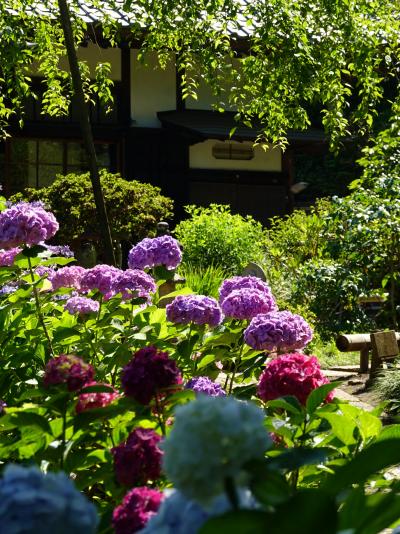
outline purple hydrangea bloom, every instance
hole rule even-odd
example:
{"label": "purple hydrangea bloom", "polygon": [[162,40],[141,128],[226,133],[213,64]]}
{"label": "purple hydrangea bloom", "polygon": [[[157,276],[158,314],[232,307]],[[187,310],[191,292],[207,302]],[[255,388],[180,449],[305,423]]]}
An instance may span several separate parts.
{"label": "purple hydrangea bloom", "polygon": [[188,381],[186,385],[185,384],[185,389],[191,389],[197,393],[201,393],[205,394],[209,396],[225,396],[226,394],[222,387],[218,384],[212,381],[209,377],[205,376],[198,376],[200,377],[195,377]]}
{"label": "purple hydrangea bloom", "polygon": [[252,319],[251,323],[244,332],[244,341],[251,347],[257,350],[280,351],[290,351],[302,349],[312,338],[313,334],[312,330],[306,321],[300,315],[294,314],[288,311],[282,311],[278,312],[273,312],[269,314],[259,315]]}
{"label": "purple hydrangea bloom", "polygon": [[149,299],[151,293],[155,293],[157,288],[155,282],[152,277],[143,271],[138,269],[129,269],[121,272],[114,281],[113,290],[115,294],[122,293],[122,300],[126,300],[138,297]]}
{"label": "purple hydrangea bloom", "polygon": [[81,279],[81,289],[86,290],[97,290],[107,298],[109,298],[115,294],[114,285],[122,272],[120,269],[106,264],[101,264],[86,270]]}
{"label": "purple hydrangea bloom", "polygon": [[97,313],[100,307],[99,302],[89,298],[77,296],[68,299],[65,305],[64,309],[68,311],[71,315],[80,314]]}
{"label": "purple hydrangea bloom", "polygon": [[121,378],[121,382],[124,393],[129,397],[133,398],[138,402],[144,405],[148,405],[156,395],[163,395],[163,390],[182,383],[181,373],[174,360],[170,358],[167,352],[162,352],[152,345],[141,349],[135,353],[131,361],[122,369]]}
{"label": "purple hydrangea bloom", "polygon": [[86,271],[83,267],[77,266],[67,266],[59,269],[49,276],[49,279],[52,284],[53,290],[56,290],[60,288],[73,288],[77,290],[81,290],[81,281],[83,276]]}
{"label": "purple hydrangea bloom", "polygon": [[68,245],[45,245],[48,251],[49,250],[53,255],[58,256],[60,256],[68,258],[70,258],[74,257],[74,253]]}
{"label": "purple hydrangea bloom", "polygon": [[95,373],[93,367],[85,362],[80,358],[74,355],[68,354],[69,355],[62,354],[57,357],[53,358],[46,364],[44,377],[43,380],[44,386],[47,387],[54,385],[66,384],[69,391],[75,391],[79,390],[87,383],[93,381]]}
{"label": "purple hydrangea bloom", "polygon": [[146,269],[162,265],[171,270],[176,268],[180,263],[182,259],[182,253],[178,241],[167,235],[154,238],[145,238],[132,248],[129,253],[128,262],[129,268],[134,269]]}
{"label": "purple hydrangea bloom", "polygon": [[4,285],[0,287],[0,296],[2,296],[14,293],[18,288],[20,284],[20,282],[18,281],[11,281],[7,284],[4,284]]}
{"label": "purple hydrangea bloom", "polygon": [[114,459],[114,466],[116,477],[119,483],[130,487],[146,483],[150,480],[155,481],[161,476],[161,462],[163,453],[159,446],[162,437],[152,429],[148,428],[136,427],[129,435],[126,441],[110,449]]}
{"label": "purple hydrangea bloom", "polygon": [[225,316],[241,320],[249,320],[256,316],[256,315],[269,313],[278,309],[272,295],[253,288],[234,289],[222,300],[221,305],[222,311]]}
{"label": "purple hydrangea bloom", "polygon": [[135,487],[126,494],[121,504],[114,509],[112,519],[112,524],[116,534],[132,534],[139,531],[144,527],[151,517],[156,514],[164,497],[163,493],[156,489],[152,489],[147,487]]}
{"label": "purple hydrangea bloom", "polygon": [[0,215],[0,243],[1,247],[7,249],[24,245],[35,245],[49,239],[54,236],[59,227],[57,220],[52,213],[47,211],[41,206],[35,205],[34,203],[20,202],[1,212]]}
{"label": "purple hydrangea bloom", "polygon": [[51,276],[56,272],[54,268],[46,266],[40,265],[39,266],[35,268],[34,273],[41,277],[47,276],[49,277]]}
{"label": "purple hydrangea bloom", "polygon": [[214,298],[201,295],[180,295],[175,298],[172,303],[168,304],[166,308],[167,319],[172,322],[175,323],[187,324],[192,323],[199,325],[207,324],[213,327],[219,325],[223,319],[223,315],[218,303]]}
{"label": "purple hydrangea bloom", "polygon": [[0,250],[0,266],[12,266],[14,262],[16,256],[20,253],[22,249],[18,247],[14,248],[13,248],[6,250]]}
{"label": "purple hydrangea bloom", "polygon": [[0,400],[0,415],[3,415],[5,413],[5,409],[7,406],[6,402],[1,399]]}
{"label": "purple hydrangea bloom", "polygon": [[256,277],[252,276],[237,276],[224,280],[220,287],[219,292],[219,300],[221,304],[227,296],[234,290],[247,289],[254,289],[259,291],[265,294],[267,300],[274,302],[270,287],[264,282],[260,279]]}

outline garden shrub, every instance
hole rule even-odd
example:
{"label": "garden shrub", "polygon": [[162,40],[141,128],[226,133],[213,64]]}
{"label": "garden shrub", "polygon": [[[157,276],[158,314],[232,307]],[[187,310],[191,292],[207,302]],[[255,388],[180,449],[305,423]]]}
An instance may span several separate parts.
{"label": "garden shrub", "polygon": [[[304,319],[281,309],[260,322],[257,312],[260,292],[275,305],[268,285],[253,277],[225,280],[220,289],[220,302],[210,297],[190,294],[190,288],[180,289],[166,309],[159,307],[158,288],[168,267],[173,277],[176,265],[169,262],[177,244],[170,239],[145,240],[135,246],[129,258],[138,260],[135,249],[150,254],[143,271],[101,265],[88,269],[71,265],[73,258],[54,256],[59,253],[43,244],[43,239],[51,239],[59,227],[53,216],[40,206],[23,203],[0,212],[0,247],[0,296],[0,463],[5,472],[0,477],[0,532],[55,532],[61,523],[65,532],[97,532],[133,533],[218,532],[293,532],[294,509],[297,531],[336,534],[340,531],[376,534],[400,520],[400,510],[396,503],[399,481],[385,478],[384,470],[400,462],[400,424],[382,429],[378,408],[371,413],[334,397],[338,383],[329,383],[315,358],[294,352],[309,348],[310,330]],[[211,381],[223,370],[223,384]],[[222,316],[228,300],[231,310]],[[275,356],[279,348],[290,353]]]}
{"label": "garden shrub", "polygon": [[180,274],[186,279],[186,285],[192,289],[196,293],[213,297],[218,299],[218,291],[222,282],[227,276],[227,274],[222,267],[214,265],[210,265],[206,267],[193,265],[187,262],[180,270]]}
{"label": "garden shrub", "polygon": [[218,266],[224,269],[227,274],[239,274],[244,267],[251,261],[260,262],[264,257],[264,231],[262,225],[250,216],[244,217],[238,214],[232,214],[229,206],[212,204],[208,207],[186,206],[186,211],[190,218],[182,221],[175,227],[175,234],[183,247],[183,262],[193,266],[206,267],[210,265]]}
{"label": "garden shrub", "polygon": [[326,339],[341,332],[352,333],[358,330],[363,330],[371,328],[370,320],[360,306],[358,300],[360,296],[366,292],[365,280],[361,272],[355,271],[351,272],[344,265],[328,260],[306,262],[299,270],[297,285],[293,293],[293,300],[301,303],[317,316],[318,331]]}
{"label": "garden shrub", "polygon": [[[113,174],[103,170],[100,178],[109,219],[112,237],[116,240],[123,239],[137,241],[145,237],[155,235],[157,222],[170,218],[173,214],[173,201],[162,195],[158,187],[137,181],[126,181],[118,174]],[[72,243],[83,238],[97,240],[99,233],[96,210],[89,173],[77,175],[72,173],[65,175],[58,175],[55,181],[48,187],[37,189],[28,188],[12,197],[11,201],[15,202],[20,200],[35,201],[43,201],[55,215],[61,226],[56,238],[58,243]]]}

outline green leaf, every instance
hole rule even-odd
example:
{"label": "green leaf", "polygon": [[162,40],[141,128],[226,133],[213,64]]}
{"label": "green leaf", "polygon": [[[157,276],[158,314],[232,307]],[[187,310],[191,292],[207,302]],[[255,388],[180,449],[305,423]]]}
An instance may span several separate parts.
{"label": "green leaf", "polygon": [[291,396],[288,396],[276,399],[275,399],[266,403],[267,408],[276,409],[282,409],[290,413],[298,414],[302,413],[303,409],[296,397]]}
{"label": "green leaf", "polygon": [[205,356],[198,362],[197,367],[198,371],[199,370],[205,367],[211,363],[214,362],[216,357],[215,354],[209,354]]}
{"label": "green leaf", "polygon": [[324,462],[332,452],[332,450],[325,448],[313,448],[315,449],[299,447],[290,449],[277,456],[268,459],[268,465],[270,469],[284,469],[290,471],[297,469],[305,465],[312,465]]}
{"label": "green leaf", "polygon": [[306,406],[307,412],[312,415],[318,407],[324,402],[328,394],[341,384],[337,380],[336,382],[332,382],[323,385],[313,390],[310,394],[307,399]]}
{"label": "green leaf", "polygon": [[354,432],[356,425],[352,420],[342,415],[335,413],[320,413],[319,416],[324,419],[328,421],[331,426],[333,432],[335,436],[343,442],[343,444],[348,445],[354,444],[356,440],[354,436]]}
{"label": "green leaf", "polygon": [[344,466],[338,468],[335,474],[328,477],[322,488],[329,492],[335,494],[349,487],[353,484],[362,483],[370,476],[387,467],[400,463],[400,438],[391,438],[386,440],[376,442],[361,451],[357,456]]}
{"label": "green leaf", "polygon": [[221,516],[216,517],[209,520],[199,529],[199,534],[219,534],[223,533],[236,534],[264,534],[269,531],[269,514],[259,511],[238,510],[240,511],[230,512]]}

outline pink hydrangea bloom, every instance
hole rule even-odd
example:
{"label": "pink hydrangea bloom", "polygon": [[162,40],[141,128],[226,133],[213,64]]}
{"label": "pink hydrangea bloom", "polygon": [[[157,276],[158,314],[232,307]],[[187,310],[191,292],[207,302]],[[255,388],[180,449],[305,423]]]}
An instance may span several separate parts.
{"label": "pink hydrangea bloom", "polygon": [[230,317],[234,319],[245,320],[249,320],[260,314],[265,314],[278,309],[272,295],[268,296],[266,293],[254,288],[243,288],[241,289],[234,289],[225,297],[221,304],[222,311],[226,317]]}
{"label": "pink hydrangea bloom", "polygon": [[82,277],[86,271],[83,267],[77,266],[67,266],[59,269],[53,273],[48,276],[54,290],[61,288],[73,288],[79,291],[81,288],[81,283]]}
{"label": "pink hydrangea bloom", "polygon": [[18,247],[14,248],[13,248],[6,250],[0,250],[0,266],[12,266],[14,262],[16,256],[20,253],[22,249]]}
{"label": "pink hydrangea bloom", "polygon": [[110,450],[114,458],[114,466],[116,477],[119,483],[130,487],[157,480],[161,475],[161,464],[163,453],[159,446],[161,440],[161,436],[151,429],[137,427],[134,431],[130,433],[126,441]]}
{"label": "pink hydrangea bloom", "polygon": [[251,347],[257,350],[280,351],[287,351],[303,349],[312,338],[313,333],[307,322],[300,316],[287,311],[277,311],[266,314],[262,314],[255,317],[251,320],[250,324],[244,332],[244,341]]}
{"label": "pink hydrangea bloom", "polygon": [[74,355],[69,354],[67,355],[63,354],[54,358],[53,358],[46,364],[43,382],[45,387],[48,387],[54,385],[66,384],[69,391],[75,391],[79,390],[87,383],[92,381],[94,377],[94,371],[93,367],[85,362],[80,358]]}
{"label": "pink hydrangea bloom", "polygon": [[53,237],[59,228],[58,222],[52,213],[44,209],[42,203],[34,203],[20,202],[1,212],[0,215],[0,246],[5,249],[26,245],[36,245]]}
{"label": "pink hydrangea bloom", "polygon": [[214,298],[201,295],[178,295],[171,303],[166,306],[166,314],[169,321],[180,324],[187,324],[191,323],[199,325],[207,324],[212,327],[219,325],[223,319],[223,315],[220,307],[218,303]]}
{"label": "pink hydrangea bloom", "polygon": [[227,296],[234,290],[249,289],[254,289],[259,291],[265,294],[267,300],[270,301],[270,300],[274,301],[271,290],[267,283],[256,277],[252,276],[237,276],[230,278],[223,281],[219,290],[219,300],[221,304]]}
{"label": "pink hydrangea bloom", "polygon": [[137,351],[132,359],[123,369],[121,375],[121,381],[123,389],[126,395],[133,398],[138,402],[145,405],[149,404],[150,402],[160,390],[182,383],[182,379],[180,371],[177,366],[175,361],[169,357],[168,353],[157,350],[155,346],[148,346]]}
{"label": "pink hydrangea bloom", "polygon": [[72,315],[78,314],[82,314],[97,313],[99,310],[100,305],[99,302],[89,298],[79,296],[75,296],[68,299],[66,303],[64,308]]}
{"label": "pink hydrangea bloom", "polygon": [[[322,372],[316,356],[308,356],[298,353],[291,353],[282,355],[270,361],[267,365],[260,378],[257,392],[260,399],[267,401],[286,396],[295,396],[301,404],[305,405],[309,394],[315,389],[330,382]],[[327,396],[326,401],[329,402],[333,399],[333,391]]]}
{"label": "pink hydrangea bloom", "polygon": [[123,499],[122,504],[116,507],[113,512],[112,524],[116,534],[133,534],[141,530],[146,524],[152,516],[156,514],[164,497],[163,493],[157,490],[146,487],[136,487],[128,492]]}
{"label": "pink hydrangea bloom", "polygon": [[182,259],[182,255],[178,241],[170,236],[166,235],[154,238],[145,238],[132,248],[129,253],[128,262],[129,268],[134,269],[146,269],[161,265],[165,266],[168,270],[174,269],[179,265]]}
{"label": "pink hydrangea bloom", "polygon": [[97,386],[108,386],[113,391],[107,392],[97,392],[83,393],[79,395],[78,400],[76,407],[76,412],[79,413],[89,410],[97,408],[101,408],[106,406],[110,404],[116,399],[120,396],[117,390],[108,384],[100,383],[93,381],[84,384],[84,387]]}

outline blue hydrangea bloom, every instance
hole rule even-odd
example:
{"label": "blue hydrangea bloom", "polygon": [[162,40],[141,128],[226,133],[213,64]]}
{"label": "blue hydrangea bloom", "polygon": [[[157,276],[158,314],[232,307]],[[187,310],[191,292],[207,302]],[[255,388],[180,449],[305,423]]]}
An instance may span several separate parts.
{"label": "blue hydrangea bloom", "polygon": [[37,467],[23,467],[16,465],[10,465],[5,468],[4,474],[0,482],[0,534],[67,534],[76,533],[95,534],[98,522],[98,518],[95,506],[87,500],[85,496],[79,492],[63,472],[43,474]]}
{"label": "blue hydrangea bloom", "polygon": [[176,488],[189,498],[195,500],[204,505],[208,505],[216,496],[223,492],[226,479],[231,478],[237,486],[246,485],[247,477],[246,464],[253,460],[262,460],[271,442],[264,425],[264,412],[253,403],[242,402],[232,397],[210,397],[206,395],[200,395],[193,402],[179,406],[176,410],[175,425],[160,447],[164,450],[163,468],[166,475]]}
{"label": "blue hydrangea bloom", "polygon": [[[197,534],[200,529],[207,520],[211,517],[221,515],[231,509],[231,505],[224,493],[213,499],[207,507],[203,507],[194,501],[187,499],[181,492],[174,490],[167,490],[168,496],[162,503],[157,513],[150,519],[145,528],[140,531],[140,534]],[[254,498],[248,490],[241,490],[238,492],[240,508],[252,509],[258,506]]]}

